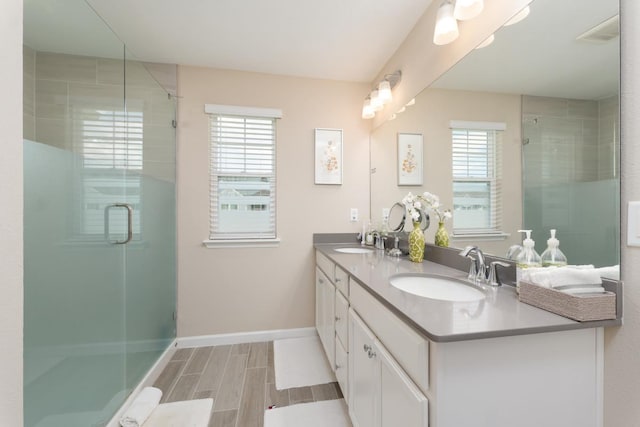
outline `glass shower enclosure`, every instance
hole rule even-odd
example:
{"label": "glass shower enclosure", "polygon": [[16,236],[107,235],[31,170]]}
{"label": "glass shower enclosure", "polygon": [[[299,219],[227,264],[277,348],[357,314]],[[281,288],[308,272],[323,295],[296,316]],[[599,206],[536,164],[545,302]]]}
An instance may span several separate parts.
{"label": "glass shower enclosure", "polygon": [[72,426],[104,426],[175,339],[175,107],[173,98],[157,83],[142,62],[136,61],[117,37],[83,0],[25,0],[24,5],[24,323],[24,393],[25,427]]}

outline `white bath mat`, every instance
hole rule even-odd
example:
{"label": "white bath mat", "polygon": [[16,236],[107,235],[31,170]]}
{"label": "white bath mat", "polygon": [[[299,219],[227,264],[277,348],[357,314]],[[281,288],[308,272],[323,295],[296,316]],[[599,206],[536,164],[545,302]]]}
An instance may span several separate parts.
{"label": "white bath mat", "polygon": [[299,404],[285,407],[266,410],[264,418],[264,427],[351,427],[352,425],[349,418],[347,408],[344,399],[338,399],[318,402]]}
{"label": "white bath mat", "polygon": [[213,398],[205,399],[182,401],[161,404],[157,406],[148,419],[144,422],[143,427],[207,427],[209,423],[213,402]]}
{"label": "white bath mat", "polygon": [[326,358],[324,350],[318,336],[301,338],[278,340],[274,341],[274,358],[276,389],[281,390],[296,387],[308,386],[328,383],[336,381],[335,377]]}

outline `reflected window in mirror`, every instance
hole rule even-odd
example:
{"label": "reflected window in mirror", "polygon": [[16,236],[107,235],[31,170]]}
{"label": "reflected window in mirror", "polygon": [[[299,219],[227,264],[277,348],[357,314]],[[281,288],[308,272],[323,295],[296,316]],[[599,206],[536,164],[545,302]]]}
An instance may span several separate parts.
{"label": "reflected window in mirror", "polygon": [[501,179],[502,175],[501,136],[500,126],[493,126],[489,123],[471,127],[459,127],[460,125],[452,122],[451,130],[452,144],[452,154],[453,223],[454,235],[485,234],[497,234],[502,232],[502,190]]}

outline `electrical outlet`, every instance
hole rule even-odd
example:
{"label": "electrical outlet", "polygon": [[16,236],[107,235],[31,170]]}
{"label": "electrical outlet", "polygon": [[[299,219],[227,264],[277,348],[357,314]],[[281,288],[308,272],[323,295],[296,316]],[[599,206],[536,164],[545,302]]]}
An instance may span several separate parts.
{"label": "electrical outlet", "polygon": [[627,245],[630,246],[640,246],[640,202],[636,201],[633,201],[628,203]]}
{"label": "electrical outlet", "polygon": [[382,217],[383,221],[388,221],[390,212],[390,208],[383,208],[382,211]]}
{"label": "electrical outlet", "polygon": [[353,222],[357,222],[359,217],[358,210],[357,208],[351,208],[350,213],[350,221]]}

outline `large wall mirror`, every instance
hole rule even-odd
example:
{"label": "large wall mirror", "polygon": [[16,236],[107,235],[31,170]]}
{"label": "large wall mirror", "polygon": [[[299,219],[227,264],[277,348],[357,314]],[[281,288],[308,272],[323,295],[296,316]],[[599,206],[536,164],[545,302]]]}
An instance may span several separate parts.
{"label": "large wall mirror", "polygon": [[[491,45],[473,51],[435,82],[415,97],[415,103],[371,133],[371,209],[373,222],[381,222],[383,208],[388,208],[409,192],[416,194],[426,191],[439,195],[443,206],[453,209],[453,220],[446,223],[452,236],[451,245],[460,248],[472,243],[497,256],[505,256],[510,246],[521,242],[520,229],[532,229],[537,251],[543,252],[551,229],[556,229],[561,248],[571,264],[615,265],[619,263],[620,232],[619,197],[619,69],[618,0],[536,0],[531,3],[529,16],[517,24],[501,27]],[[422,185],[403,185],[398,179],[398,138],[404,134],[422,134],[422,156],[418,160],[423,170]],[[436,226],[427,230],[427,241],[432,243]]]}

